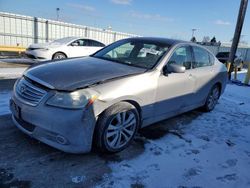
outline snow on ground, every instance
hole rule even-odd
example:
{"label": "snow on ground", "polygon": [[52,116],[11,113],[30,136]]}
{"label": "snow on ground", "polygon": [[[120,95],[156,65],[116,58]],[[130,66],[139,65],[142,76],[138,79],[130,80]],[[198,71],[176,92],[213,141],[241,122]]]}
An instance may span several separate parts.
{"label": "snow on ground", "polygon": [[[145,150],[142,154],[133,159],[129,159],[118,162],[109,162],[112,173],[103,175],[103,181],[96,187],[114,187],[118,188],[123,187],[151,187],[155,188],[176,187],[219,187],[223,188],[238,187],[250,187],[250,176],[249,176],[250,162],[250,87],[228,84],[224,93],[214,111],[207,113],[193,112],[185,114],[177,118],[177,128],[170,128],[169,133],[158,139],[146,139]],[[9,113],[9,109],[8,105],[10,96],[10,91],[0,91],[0,115]],[[244,79],[244,72],[239,74],[239,79]],[[191,122],[182,120],[186,118],[191,119]]]}
{"label": "snow on ground", "polygon": [[[103,178],[105,181],[96,187],[153,187],[161,188],[170,187],[220,187],[224,188],[237,187],[250,187],[250,177],[249,173],[250,165],[250,87],[228,84],[226,90],[215,109],[209,113],[200,113],[189,123],[180,120],[178,123],[178,128],[169,131],[170,133],[159,139],[155,140],[149,140],[145,147],[145,152],[136,158],[119,162],[110,162],[109,165],[112,170],[112,174],[105,174]],[[238,79],[244,78],[242,72]]]}
{"label": "snow on ground", "polygon": [[6,78],[4,79],[9,78],[9,79],[12,78],[16,78],[20,77],[27,68],[28,67],[20,67],[22,68],[18,67],[20,68],[0,68],[0,79]]}
{"label": "snow on ground", "polygon": [[0,91],[0,115],[10,114],[8,113],[10,113],[9,106],[9,100],[11,96],[11,92],[7,90],[5,91]]}

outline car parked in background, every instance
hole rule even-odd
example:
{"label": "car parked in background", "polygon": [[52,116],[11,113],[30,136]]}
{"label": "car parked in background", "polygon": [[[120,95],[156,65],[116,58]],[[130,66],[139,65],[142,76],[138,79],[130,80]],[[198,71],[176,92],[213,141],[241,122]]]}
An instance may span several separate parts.
{"label": "car parked in background", "polygon": [[48,43],[34,44],[30,45],[27,49],[25,53],[28,57],[38,60],[42,61],[46,60],[61,59],[73,57],[87,56],[92,54],[99,50],[105,46],[104,44],[98,41],[86,38],[68,37],[64,38],[58,39]]}
{"label": "car parked in background", "polygon": [[[218,54],[217,52],[216,58],[221,62],[226,65],[226,64],[229,60],[229,58],[230,52],[219,52]],[[244,60],[241,54],[236,54],[235,57],[234,61],[236,64],[239,71],[243,68]]]}
{"label": "car parked in background", "polygon": [[200,107],[207,111],[213,110],[220,96],[224,91],[227,81],[227,68],[216,59],[214,55],[205,48],[193,43],[169,39],[137,37],[118,41],[102,49],[89,57],[78,58],[47,62],[35,65],[26,71],[22,77],[16,81],[10,104],[13,120],[17,127],[25,133],[47,144],[64,151],[74,153],[80,153],[89,152],[94,144],[100,151],[109,152],[118,152],[126,148],[132,141],[138,129],[179,114]]}

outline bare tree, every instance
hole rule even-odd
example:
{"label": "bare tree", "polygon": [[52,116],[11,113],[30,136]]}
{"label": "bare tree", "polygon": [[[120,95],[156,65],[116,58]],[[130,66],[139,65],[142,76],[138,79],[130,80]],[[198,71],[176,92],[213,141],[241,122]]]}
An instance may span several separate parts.
{"label": "bare tree", "polygon": [[195,42],[196,44],[197,41],[195,37],[193,36],[190,41],[193,42]]}

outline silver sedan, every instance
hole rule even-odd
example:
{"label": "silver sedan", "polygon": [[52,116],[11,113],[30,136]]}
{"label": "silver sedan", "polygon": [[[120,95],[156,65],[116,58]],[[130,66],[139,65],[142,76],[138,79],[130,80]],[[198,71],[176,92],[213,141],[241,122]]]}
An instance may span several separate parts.
{"label": "silver sedan", "polygon": [[89,152],[94,145],[103,152],[119,152],[128,146],[138,130],[138,129],[170,117],[201,107],[206,111],[213,110],[226,85],[227,79],[227,71],[224,65],[217,60],[211,52],[201,46],[192,43],[181,41],[159,38],[131,38],[118,41],[106,47],[89,57],[79,58],[48,62],[33,66],[16,82],[10,104],[13,120],[17,127],[25,133],[49,145],[66,152],[77,153]]}

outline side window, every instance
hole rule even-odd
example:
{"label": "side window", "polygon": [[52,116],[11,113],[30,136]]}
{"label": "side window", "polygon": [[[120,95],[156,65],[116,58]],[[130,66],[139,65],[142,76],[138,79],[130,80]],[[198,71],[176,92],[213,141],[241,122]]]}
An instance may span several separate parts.
{"label": "side window", "polygon": [[192,60],[191,52],[190,47],[186,46],[182,47],[181,47],[175,50],[170,59],[168,63],[171,64],[177,64],[181,66],[183,66],[187,69],[190,69],[191,68]]}
{"label": "side window", "polygon": [[83,39],[78,39],[80,40],[77,40],[71,43],[72,46],[87,46],[87,41]]}
{"label": "side window", "polygon": [[211,59],[210,55],[211,56],[208,51],[199,47],[195,47],[197,46],[193,47],[194,55],[194,59],[195,59],[193,64],[193,68],[203,67],[210,66],[212,65],[212,61],[209,59]]}
{"label": "side window", "polygon": [[93,40],[89,40],[89,46],[98,47],[104,47],[105,45],[97,41]]}

